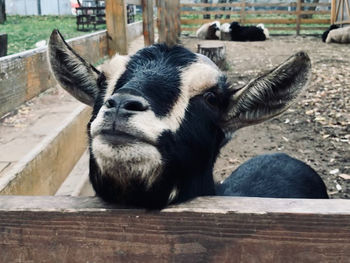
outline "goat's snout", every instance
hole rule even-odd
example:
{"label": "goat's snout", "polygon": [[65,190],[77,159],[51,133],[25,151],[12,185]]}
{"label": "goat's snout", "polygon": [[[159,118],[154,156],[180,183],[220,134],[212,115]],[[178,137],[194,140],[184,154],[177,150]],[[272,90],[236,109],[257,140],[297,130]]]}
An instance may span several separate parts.
{"label": "goat's snout", "polygon": [[145,111],[149,109],[149,105],[147,101],[143,98],[142,97],[128,94],[115,94],[106,100],[105,105],[107,107],[108,111],[114,111],[117,115],[124,114],[132,114]]}

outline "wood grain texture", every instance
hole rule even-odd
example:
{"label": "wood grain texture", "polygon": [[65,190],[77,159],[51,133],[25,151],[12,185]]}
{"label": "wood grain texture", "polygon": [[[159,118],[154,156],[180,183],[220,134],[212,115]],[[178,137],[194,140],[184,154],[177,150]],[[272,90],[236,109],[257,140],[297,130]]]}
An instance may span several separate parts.
{"label": "wood grain texture", "polygon": [[117,53],[124,55],[128,55],[127,34],[127,21],[126,4],[124,0],[106,0],[106,22],[108,34],[108,53],[110,57]]}
{"label": "wood grain texture", "polygon": [[118,208],[105,204],[96,198],[38,197],[28,197],[9,196],[0,198],[0,241],[1,261],[6,262],[284,262],[348,262],[350,254],[350,200],[312,200],[212,197],[198,198],[190,202],[158,211],[149,211],[133,209]]}
{"label": "wood grain texture", "polygon": [[0,24],[3,24],[6,20],[6,11],[5,4],[5,0],[0,0]]}
{"label": "wood grain texture", "polygon": [[0,194],[23,195],[51,195],[55,194],[57,190],[70,172],[86,148],[87,144],[86,125],[90,118],[92,109],[85,105],[82,105],[74,111],[60,127],[58,127],[36,147],[16,164],[13,168],[0,178]]}
{"label": "wood grain texture", "polygon": [[[43,47],[0,58],[0,116],[14,109],[21,104],[37,95],[43,91],[57,84],[50,71],[46,56],[47,51],[46,47]],[[68,43],[84,58],[91,63],[96,63],[107,55],[107,35],[105,30],[69,40]]]}
{"label": "wood grain texture", "polygon": [[3,33],[0,32],[0,57],[8,55],[7,54],[7,47],[8,41],[7,41],[8,39],[7,34]]}
{"label": "wood grain texture", "polygon": [[142,16],[143,14],[143,31],[145,47],[154,44],[155,41],[154,28],[153,8],[154,4],[153,0],[142,0],[142,5],[143,11]]}

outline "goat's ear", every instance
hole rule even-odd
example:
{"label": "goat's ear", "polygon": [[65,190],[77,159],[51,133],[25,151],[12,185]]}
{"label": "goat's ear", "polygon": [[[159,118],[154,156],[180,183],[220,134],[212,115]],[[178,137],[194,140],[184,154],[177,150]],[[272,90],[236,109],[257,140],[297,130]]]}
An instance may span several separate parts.
{"label": "goat's ear", "polygon": [[250,82],[242,88],[236,91],[232,91],[230,102],[226,113],[223,118],[222,128],[227,133],[231,133],[242,127],[259,123],[278,115],[286,110],[293,102],[297,96],[307,84],[311,75],[311,63],[307,54],[303,52],[299,52],[292,56],[270,72]]}
{"label": "goat's ear", "polygon": [[80,101],[90,106],[93,106],[98,93],[97,79],[99,75],[99,71],[76,53],[66,42],[58,30],[53,30],[53,31],[50,37],[48,48],[48,54],[49,62],[52,71],[59,84],[73,96]]}

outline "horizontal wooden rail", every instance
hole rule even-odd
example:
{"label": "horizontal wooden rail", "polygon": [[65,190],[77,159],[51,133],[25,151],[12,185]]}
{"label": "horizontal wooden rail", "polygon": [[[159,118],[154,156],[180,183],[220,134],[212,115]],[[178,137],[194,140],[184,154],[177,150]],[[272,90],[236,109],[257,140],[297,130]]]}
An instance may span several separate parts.
{"label": "horizontal wooden rail", "polygon": [[142,5],[142,0],[125,0],[125,3],[129,5]]}
{"label": "horizontal wooden rail", "polygon": [[[296,11],[278,10],[259,10],[257,11],[246,11],[243,13],[248,14],[275,14],[288,15],[309,14],[329,14],[329,11],[299,11],[301,12]],[[205,14],[214,15],[232,15],[241,14],[241,11],[199,11],[195,10],[193,11],[182,11],[181,14],[186,15],[201,15]]]}
{"label": "horizontal wooden rail", "polygon": [[[282,26],[284,27],[278,26],[274,26],[276,27],[269,27],[269,30],[272,31],[295,31],[296,29],[296,27],[294,26],[286,27],[288,26]],[[303,26],[299,29],[302,30],[325,30],[329,27],[327,26],[315,26],[317,27],[309,26]],[[197,31],[199,27],[199,26],[195,27],[182,27],[182,31]]]}
{"label": "horizontal wooden rail", "polygon": [[1,261],[6,262],[164,262],[317,262],[347,262],[350,257],[350,200],[321,200],[207,197],[198,198],[188,203],[170,207],[161,211],[150,211],[120,208],[101,202],[98,198],[66,197],[34,197],[0,196],[0,241]]}
{"label": "horizontal wooden rail", "polygon": [[[18,106],[36,96],[47,89],[55,86],[56,82],[51,73],[47,61],[47,47],[43,47],[30,50],[0,58],[0,117],[7,112],[14,110]],[[107,54],[107,35],[106,31],[97,32],[68,40],[69,44],[83,57],[91,63],[95,63],[104,58]]]}
{"label": "horizontal wooden rail", "polygon": [[[297,23],[295,18],[285,19],[270,19],[258,18],[256,19],[245,19],[245,24],[256,24],[260,23],[271,24],[293,24]],[[202,24],[208,22],[208,20],[206,19],[181,19],[181,24],[183,25]],[[301,19],[302,23],[305,24],[326,24],[330,22],[330,19]],[[232,19],[221,19],[219,20],[223,23],[228,23],[232,22]]]}
{"label": "horizontal wooden rail", "polygon": [[[210,3],[188,3],[180,5],[182,9],[181,14],[182,16],[181,25],[201,25],[213,20],[218,20],[222,23],[229,23],[234,20],[244,24],[255,24],[262,23],[269,24],[269,30],[280,30],[278,29],[273,29],[271,24],[296,24],[295,29],[289,28],[286,30],[295,30],[298,35],[302,27],[306,24],[323,24],[329,26],[331,20],[327,18],[319,19],[311,19],[311,15],[322,15],[326,17],[332,13],[328,10],[308,10],[313,8],[314,9],[319,6],[324,7],[330,7],[332,3],[305,3],[299,0],[289,3],[248,3],[242,0],[243,1],[232,3],[220,3],[216,4]],[[195,31],[195,29],[189,29],[186,27],[185,31]],[[273,15],[277,17],[273,18],[269,17],[264,18],[264,16],[270,16]],[[227,18],[231,15],[235,17]],[[192,19],[187,18],[192,15]],[[274,8],[278,8],[278,10],[273,10]],[[206,19],[200,19],[201,16]],[[258,9],[260,8],[264,8],[264,10]],[[270,8],[270,10],[266,10],[266,8]],[[308,27],[303,27],[307,29],[308,31]],[[258,16],[255,19],[254,16]]]}
{"label": "horizontal wooden rail", "polygon": [[[187,3],[181,4],[181,7],[208,7],[212,8],[221,7],[239,7],[243,6],[250,7],[296,7],[296,4],[297,3],[294,2],[290,3],[241,3],[218,3],[214,4],[210,3]],[[301,5],[306,7],[317,6],[326,6],[330,7],[332,5],[329,3],[301,3]]]}

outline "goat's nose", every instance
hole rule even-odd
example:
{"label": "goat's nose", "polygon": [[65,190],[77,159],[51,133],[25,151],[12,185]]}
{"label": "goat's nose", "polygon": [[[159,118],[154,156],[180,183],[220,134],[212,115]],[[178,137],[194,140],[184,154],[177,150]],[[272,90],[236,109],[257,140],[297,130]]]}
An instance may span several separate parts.
{"label": "goat's nose", "polygon": [[110,109],[115,109],[119,112],[137,112],[146,111],[149,107],[149,105],[147,101],[143,98],[139,96],[137,96],[126,94],[115,94],[108,98],[105,103],[105,106]]}

